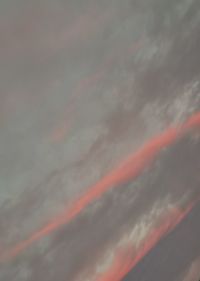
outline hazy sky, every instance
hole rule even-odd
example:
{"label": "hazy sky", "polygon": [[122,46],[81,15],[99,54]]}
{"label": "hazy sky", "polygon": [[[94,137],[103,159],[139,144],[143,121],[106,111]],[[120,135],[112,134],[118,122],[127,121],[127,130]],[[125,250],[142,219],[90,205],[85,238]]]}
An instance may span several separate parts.
{"label": "hazy sky", "polygon": [[[57,217],[89,188],[117,166],[155,135],[159,134],[170,125],[177,125],[185,121],[187,117],[200,109],[200,86],[199,82],[200,66],[200,2],[196,0],[99,0],[94,1],[90,0],[1,0],[0,5],[0,251],[5,252],[20,242],[25,240],[53,218]],[[131,242],[139,245],[173,208],[184,208],[198,195],[199,145],[197,132],[163,151],[156,161],[138,178],[110,191],[100,199],[94,202],[74,221],[37,242],[14,259],[0,265],[0,281],[43,281],[47,280],[70,281],[103,281],[99,269],[106,272],[113,262],[119,246]],[[198,244],[194,241],[194,246],[198,251],[195,257],[189,257],[184,270],[182,264],[177,270],[180,278],[199,254]],[[152,267],[157,261],[157,255],[152,260]],[[166,242],[172,247],[174,242]]]}

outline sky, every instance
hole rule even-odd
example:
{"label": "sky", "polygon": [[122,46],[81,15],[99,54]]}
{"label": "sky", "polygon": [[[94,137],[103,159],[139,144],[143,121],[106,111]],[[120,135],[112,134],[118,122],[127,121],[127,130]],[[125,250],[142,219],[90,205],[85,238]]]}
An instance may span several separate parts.
{"label": "sky", "polygon": [[[200,249],[195,235],[199,230],[196,215],[199,211],[198,202],[194,201],[199,195],[199,132],[195,125],[191,125],[174,135],[170,128],[178,129],[192,116],[198,117],[200,102],[200,65],[199,61],[200,37],[199,27],[200,15],[200,4],[198,0],[117,0],[113,1],[69,0],[1,0],[0,5],[0,281],[14,280],[19,281],[51,280],[68,281],[96,281],[145,280],[151,272],[153,280],[160,280],[160,275],[169,273],[172,281],[196,281],[190,278],[199,259]],[[196,252],[183,254],[183,262],[177,253],[177,265],[172,264],[170,256],[162,259],[165,249],[174,249],[177,242],[189,245],[191,237]],[[150,270],[157,262],[163,262],[159,273]],[[179,240],[176,233],[184,236]],[[169,138],[166,142],[163,132]]]}

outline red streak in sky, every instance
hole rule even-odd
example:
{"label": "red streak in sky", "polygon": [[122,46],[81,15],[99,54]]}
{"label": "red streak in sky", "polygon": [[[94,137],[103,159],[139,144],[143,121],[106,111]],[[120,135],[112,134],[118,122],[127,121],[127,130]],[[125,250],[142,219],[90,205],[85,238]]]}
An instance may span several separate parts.
{"label": "red streak in sky", "polygon": [[128,250],[124,249],[120,249],[116,254],[113,263],[107,272],[104,273],[97,278],[96,281],[119,281],[123,279],[144,257],[160,240],[170,232],[174,230],[177,225],[182,221],[193,208],[197,204],[197,200],[190,204],[187,209],[183,211],[179,209],[174,210],[174,212],[168,216],[166,220],[158,227],[152,230],[147,237],[140,249],[136,252],[133,246],[129,246]]}
{"label": "red streak in sky", "polygon": [[186,133],[191,129],[195,127],[200,126],[200,111],[190,117],[183,125],[177,128],[170,128],[165,131],[161,134],[155,137],[146,143],[142,148],[137,151],[132,155],[117,168],[112,171],[104,177],[98,182],[94,185],[89,188],[84,194],[74,201],[67,207],[65,211],[39,230],[34,233],[27,239],[21,242],[1,255],[0,258],[1,261],[17,256],[19,254],[34,242],[50,234],[54,231],[58,229],[63,225],[65,225],[72,221],[78,215],[90,204],[101,197],[109,190],[117,187],[122,186],[122,184],[134,179],[149,165],[163,148],[167,147],[174,142],[180,137]]}

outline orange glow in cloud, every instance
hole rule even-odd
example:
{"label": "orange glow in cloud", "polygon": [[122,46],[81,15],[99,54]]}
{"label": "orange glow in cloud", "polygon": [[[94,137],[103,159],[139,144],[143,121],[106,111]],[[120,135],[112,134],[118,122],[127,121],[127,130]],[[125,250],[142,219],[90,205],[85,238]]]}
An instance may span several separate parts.
{"label": "orange glow in cloud", "polygon": [[196,113],[191,117],[181,126],[177,128],[170,128],[165,131],[161,134],[155,137],[146,143],[142,148],[137,151],[126,160],[117,168],[112,171],[104,177],[94,185],[89,188],[84,194],[74,201],[67,207],[65,211],[39,230],[34,233],[27,239],[21,242],[1,255],[0,260],[5,260],[16,256],[19,254],[34,242],[50,234],[54,231],[58,229],[63,225],[65,225],[72,221],[78,215],[90,204],[101,197],[109,190],[113,188],[122,187],[122,184],[134,179],[152,162],[158,154],[163,148],[167,147],[174,142],[180,137],[191,129],[195,127],[200,125],[200,113]]}

